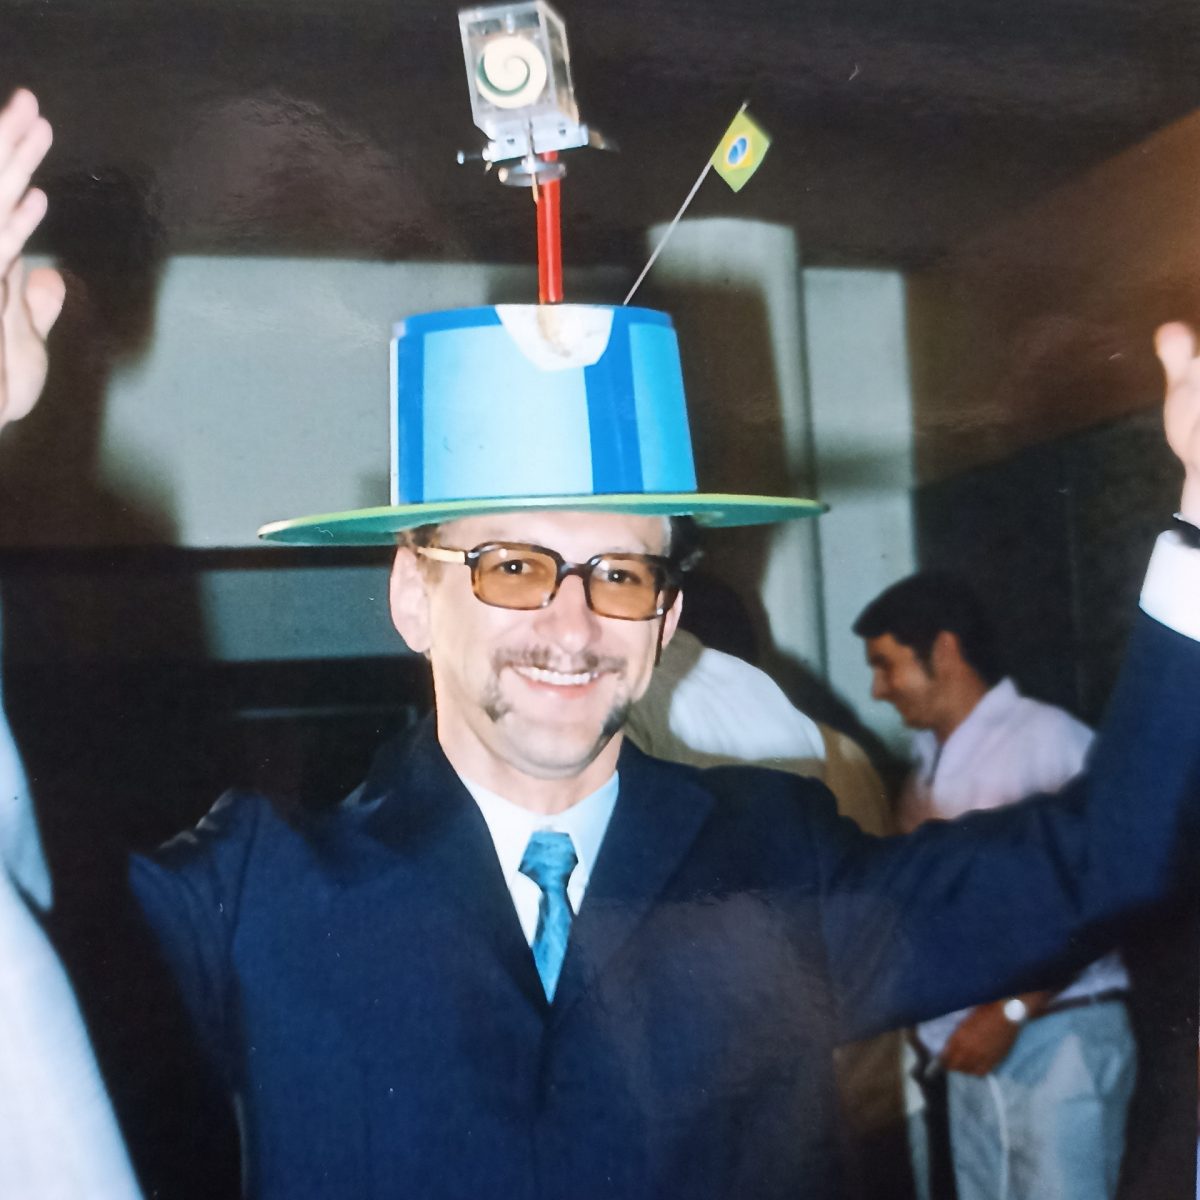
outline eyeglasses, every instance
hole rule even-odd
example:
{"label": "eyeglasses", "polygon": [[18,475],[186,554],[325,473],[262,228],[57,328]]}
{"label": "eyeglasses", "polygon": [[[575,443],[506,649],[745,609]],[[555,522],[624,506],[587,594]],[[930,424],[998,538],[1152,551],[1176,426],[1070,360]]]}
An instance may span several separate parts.
{"label": "eyeglasses", "polygon": [[548,607],[565,578],[574,574],[582,580],[587,606],[598,615],[625,620],[647,620],[661,616],[672,606],[680,588],[674,565],[666,557],[633,553],[598,554],[584,563],[568,563],[554,550],[531,544],[512,542],[490,542],[465,550],[436,547],[415,547],[416,553],[431,560],[469,565],[473,592],[485,604],[506,609],[531,610]]}

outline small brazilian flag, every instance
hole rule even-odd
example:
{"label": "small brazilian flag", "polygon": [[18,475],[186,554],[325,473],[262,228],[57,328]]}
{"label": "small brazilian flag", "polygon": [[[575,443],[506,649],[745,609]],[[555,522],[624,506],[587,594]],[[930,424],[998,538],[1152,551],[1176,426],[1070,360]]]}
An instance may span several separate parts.
{"label": "small brazilian flag", "polygon": [[711,160],[711,164],[734,192],[739,192],[759,167],[770,145],[771,139],[752,119],[743,107],[731,122]]}

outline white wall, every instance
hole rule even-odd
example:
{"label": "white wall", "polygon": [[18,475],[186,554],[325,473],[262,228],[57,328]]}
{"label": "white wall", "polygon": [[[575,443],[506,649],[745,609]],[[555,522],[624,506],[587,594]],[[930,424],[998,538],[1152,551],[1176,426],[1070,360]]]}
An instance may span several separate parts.
{"label": "white wall", "polygon": [[249,546],[259,525],[282,518],[388,503],[388,346],[393,322],[417,311],[490,303],[498,294],[517,294],[528,271],[502,267],[371,263],[318,260],[179,258],[170,261],[163,280],[151,353],[113,378],[104,424],[101,461],[104,478],[117,490],[140,487],[149,472],[171,498],[180,543],[192,546]]}
{"label": "white wall", "polygon": [[[3,529],[5,544],[57,546],[162,542],[199,548],[254,545],[257,527],[272,520],[388,502],[388,346],[394,322],[419,311],[536,299],[536,276],[532,267],[185,256],[167,260],[153,303],[152,325],[141,348],[123,355],[102,387],[96,444],[59,453],[44,429],[15,429],[5,442],[9,466],[26,444],[37,444],[42,478],[22,482],[46,489],[44,509],[70,510],[70,520],[35,510]],[[572,291],[619,299],[624,273],[593,269],[567,277]],[[74,397],[48,395],[29,423],[86,422]],[[117,507],[143,508],[162,520],[124,522],[102,505],[72,504],[93,482]],[[85,355],[67,323],[53,348],[58,357]],[[77,377],[59,378],[59,387],[79,387]]]}

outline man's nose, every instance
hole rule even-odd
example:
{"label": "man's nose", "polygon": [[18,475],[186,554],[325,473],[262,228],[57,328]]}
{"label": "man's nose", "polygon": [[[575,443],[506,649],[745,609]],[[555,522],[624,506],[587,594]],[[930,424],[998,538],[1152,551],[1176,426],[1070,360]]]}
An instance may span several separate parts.
{"label": "man's nose", "polygon": [[888,699],[888,690],[884,679],[880,672],[874,672],[872,678],[872,685],[871,690],[872,698],[878,701],[884,701]]}
{"label": "man's nose", "polygon": [[593,641],[599,628],[598,618],[588,605],[582,579],[573,575],[564,579],[554,598],[548,606],[538,612],[539,627],[565,649],[576,650],[586,647]]}

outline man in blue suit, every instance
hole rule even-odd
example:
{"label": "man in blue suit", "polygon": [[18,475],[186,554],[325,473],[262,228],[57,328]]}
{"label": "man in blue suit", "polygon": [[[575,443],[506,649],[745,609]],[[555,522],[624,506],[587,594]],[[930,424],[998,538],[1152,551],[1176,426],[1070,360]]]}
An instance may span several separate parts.
{"label": "man in blue suit", "polygon": [[[622,722],[679,618],[680,525],[606,498],[590,510],[581,497],[518,509],[495,484],[446,513],[428,498],[312,521],[326,539],[355,534],[383,519],[403,533],[390,585],[392,618],[408,645],[431,661],[437,713],[411,736],[382,753],[365,784],[332,814],[297,826],[257,797],[228,798],[194,835],[134,868],[133,885],[190,1000],[202,1039],[241,1102],[252,1195],[270,1197],[367,1195],[653,1197],[824,1197],[838,1194],[830,1049],[839,1041],[1004,994],[1029,991],[1105,948],[1123,917],[1161,900],[1195,850],[1200,741],[1163,713],[1192,711],[1200,659],[1195,605],[1171,629],[1153,618],[1181,594],[1197,599],[1197,552],[1171,532],[1158,548],[1125,677],[1089,779],[1063,796],[890,840],[871,839],[837,818],[829,795],[814,783],[754,769],[690,770],[645,758],[623,740]],[[1192,467],[1185,515],[1200,521]],[[304,522],[270,530],[291,537]]]}
{"label": "man in blue suit", "polygon": [[[1171,532],[1157,548],[1124,678],[1088,778],[1064,795],[891,839],[873,839],[840,819],[821,785],[759,768],[688,769],[647,758],[624,742],[621,725],[679,617],[690,515],[716,525],[800,515],[807,501],[698,494],[680,444],[682,393],[669,320],[640,309],[471,310],[410,321],[395,344],[401,491],[389,507],[285,523],[266,532],[281,541],[400,539],[389,598],[398,632],[431,662],[437,712],[410,736],[382,750],[365,783],[333,811],[312,819],[283,815],[261,796],[227,796],[192,834],[131,865],[131,884],[190,1008],[200,1045],[239,1103],[249,1195],[264,1198],[427,1197],[467,1198],[834,1197],[838,1189],[831,1050],[838,1041],[1044,983],[1048,974],[1093,958],[1125,919],[1180,887],[1200,819],[1200,742],[1191,719],[1200,669],[1200,553]],[[1187,333],[1168,329],[1160,348],[1169,377],[1168,434],[1188,473],[1182,515],[1200,524],[1200,369]],[[34,377],[18,340],[8,340],[9,364]],[[570,450],[582,428],[588,453]]]}

